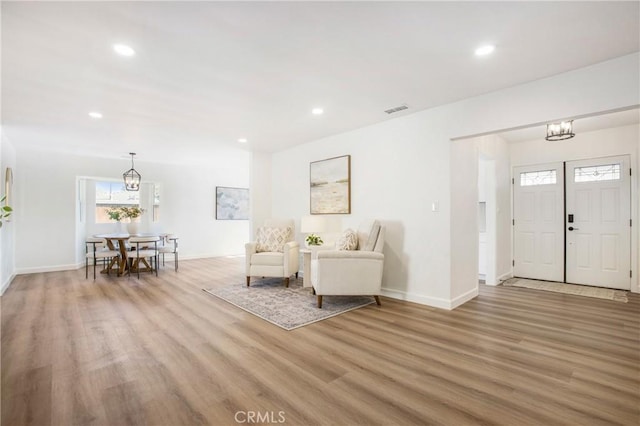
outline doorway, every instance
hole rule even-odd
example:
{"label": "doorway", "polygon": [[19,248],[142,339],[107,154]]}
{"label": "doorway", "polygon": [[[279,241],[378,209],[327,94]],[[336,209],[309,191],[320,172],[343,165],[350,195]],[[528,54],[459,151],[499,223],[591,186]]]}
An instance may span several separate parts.
{"label": "doorway", "polygon": [[514,276],[525,278],[572,283],[629,290],[631,283],[631,210],[630,160],[628,155],[584,160],[550,163],[539,165],[514,168],[513,186]]}

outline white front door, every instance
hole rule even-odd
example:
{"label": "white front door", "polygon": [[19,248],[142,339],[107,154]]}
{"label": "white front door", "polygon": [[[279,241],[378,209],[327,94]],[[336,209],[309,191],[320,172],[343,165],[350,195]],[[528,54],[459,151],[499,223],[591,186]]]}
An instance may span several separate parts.
{"label": "white front door", "polygon": [[564,166],[562,162],[514,168],[514,276],[553,281],[564,281]]}
{"label": "white front door", "polygon": [[570,283],[591,285],[630,290],[631,258],[630,254],[631,244],[630,171],[628,156],[613,157],[567,162],[566,167],[566,245],[566,281]]}

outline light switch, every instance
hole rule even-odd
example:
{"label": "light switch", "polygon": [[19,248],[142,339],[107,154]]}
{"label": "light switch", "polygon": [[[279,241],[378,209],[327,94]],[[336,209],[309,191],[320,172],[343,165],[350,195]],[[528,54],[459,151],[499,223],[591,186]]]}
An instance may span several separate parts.
{"label": "light switch", "polygon": [[438,212],[439,210],[439,202],[437,201],[433,201],[432,204],[431,209],[432,207],[432,212]]}

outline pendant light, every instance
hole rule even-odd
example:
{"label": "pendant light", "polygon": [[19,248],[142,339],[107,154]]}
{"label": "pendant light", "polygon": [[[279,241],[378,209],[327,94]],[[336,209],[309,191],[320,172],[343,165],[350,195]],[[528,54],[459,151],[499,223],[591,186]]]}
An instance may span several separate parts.
{"label": "pendant light", "polygon": [[140,186],[141,176],[134,168],[134,162],[133,157],[137,154],[132,152],[133,153],[128,153],[132,156],[131,161],[132,165],[130,170],[126,171],[123,175],[126,191],[139,191]]}
{"label": "pendant light", "polygon": [[547,124],[547,135],[545,139],[549,141],[557,141],[569,139],[575,136],[575,133],[573,133],[572,126],[573,120],[569,121],[563,121],[559,123]]}

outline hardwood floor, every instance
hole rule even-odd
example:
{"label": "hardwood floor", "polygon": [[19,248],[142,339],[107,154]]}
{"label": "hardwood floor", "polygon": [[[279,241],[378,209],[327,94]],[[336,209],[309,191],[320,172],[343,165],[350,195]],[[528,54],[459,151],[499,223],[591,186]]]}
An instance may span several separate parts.
{"label": "hardwood floor", "polygon": [[634,294],[624,303],[510,287],[481,287],[479,297],[455,310],[446,311],[382,297],[382,306],[373,305],[288,332],[201,291],[234,282],[243,287],[243,258],[221,258],[181,262],[177,274],[169,264],[157,277],[149,273],[137,278],[99,276],[95,282],[84,278],[84,270],[18,276],[1,300],[2,425],[231,425],[241,423],[284,423],[294,425],[409,424],[600,425],[640,423],[640,297]]}

